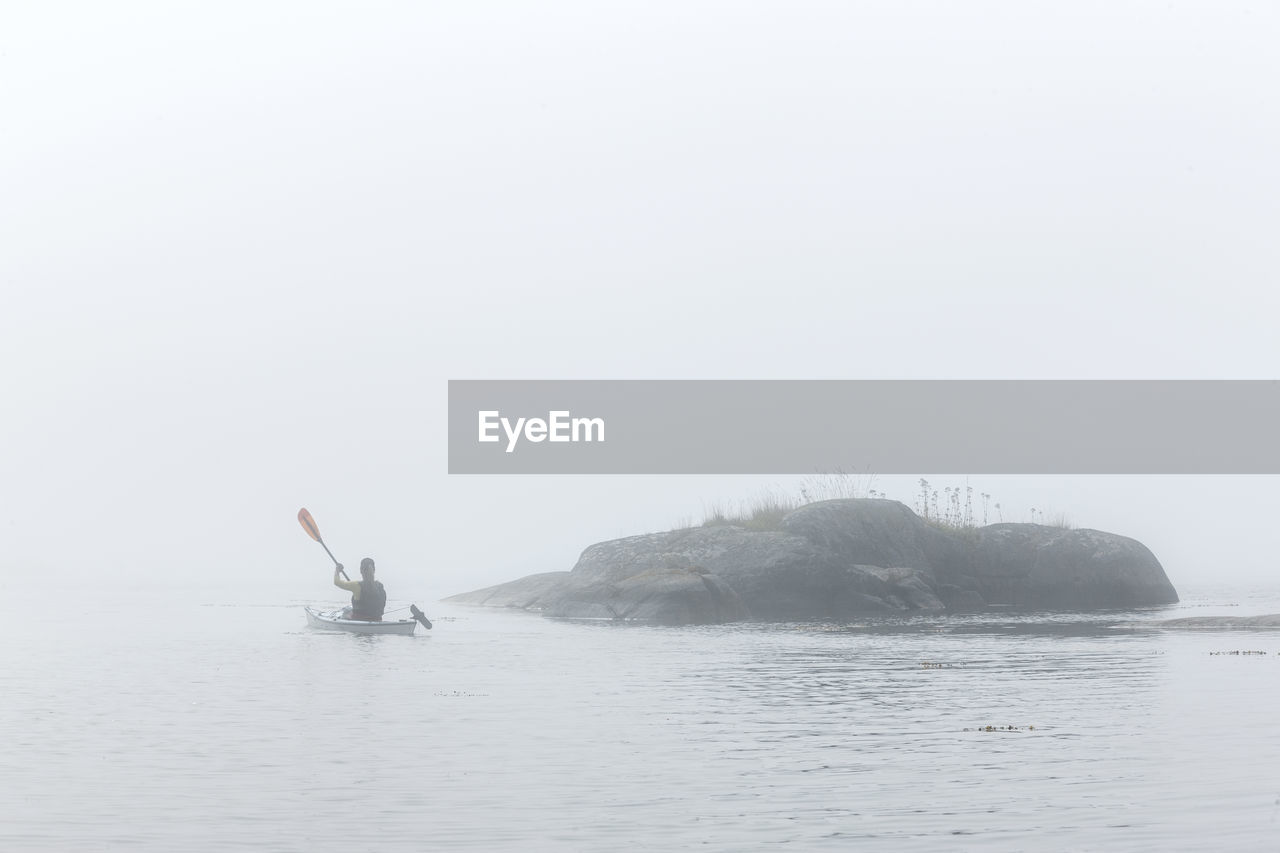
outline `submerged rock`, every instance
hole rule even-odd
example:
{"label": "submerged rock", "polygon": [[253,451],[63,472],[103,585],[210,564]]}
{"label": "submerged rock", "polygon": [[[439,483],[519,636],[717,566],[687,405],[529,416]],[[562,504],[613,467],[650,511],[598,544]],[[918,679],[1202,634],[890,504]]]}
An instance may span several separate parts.
{"label": "submerged rock", "polygon": [[1087,609],[1154,606],[1177,602],[1177,595],[1155,556],[1134,539],[1094,530],[1072,530],[1033,524],[1000,524],[958,531],[937,528],[897,501],[866,499],[826,501],[801,507],[784,517],[778,531],[757,531],[735,526],[702,527],[622,538],[589,546],[571,571],[540,574],[445,599],[457,603],[521,608],[559,617],[645,620],[669,624],[712,624],[747,619],[770,621],[837,619],[864,613],[962,612],[997,604],[1032,609]]}

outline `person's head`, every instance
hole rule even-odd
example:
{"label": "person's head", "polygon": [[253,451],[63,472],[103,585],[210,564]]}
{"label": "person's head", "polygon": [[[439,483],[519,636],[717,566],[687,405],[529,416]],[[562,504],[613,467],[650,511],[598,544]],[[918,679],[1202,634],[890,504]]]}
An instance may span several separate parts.
{"label": "person's head", "polygon": [[362,559],[360,566],[360,572],[362,576],[367,579],[371,579],[374,577],[375,569],[375,564],[372,558],[367,557]]}

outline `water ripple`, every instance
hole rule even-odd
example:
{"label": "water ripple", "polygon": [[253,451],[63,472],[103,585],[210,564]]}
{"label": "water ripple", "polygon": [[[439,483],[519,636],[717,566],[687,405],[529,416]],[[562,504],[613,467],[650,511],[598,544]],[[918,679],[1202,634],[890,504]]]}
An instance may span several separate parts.
{"label": "water ripple", "polygon": [[0,768],[8,793],[0,808],[0,848],[18,850],[189,849],[196,838],[202,850],[350,851],[351,814],[362,815],[378,829],[367,850],[667,849],[697,845],[717,850],[792,849],[1007,850],[1043,849],[1262,850],[1280,844],[1280,750],[1271,719],[1280,680],[1280,634],[1254,635],[1238,646],[1264,655],[1229,655],[1223,634],[1124,630],[1150,614],[996,614],[970,617],[675,629],[558,623],[525,615],[442,609],[430,638],[356,637],[300,630],[297,609],[229,606],[180,609],[167,630],[121,629],[106,618],[56,637],[9,626],[0,718]]}

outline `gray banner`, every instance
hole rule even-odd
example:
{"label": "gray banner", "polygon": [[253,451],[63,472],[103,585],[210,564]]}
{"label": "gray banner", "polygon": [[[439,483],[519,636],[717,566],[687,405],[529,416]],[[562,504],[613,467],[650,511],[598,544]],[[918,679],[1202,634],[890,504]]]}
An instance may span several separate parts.
{"label": "gray banner", "polygon": [[801,474],[842,470],[883,474],[1280,474],[1280,381],[1005,381],[815,380],[751,381],[700,380],[588,381],[453,380],[449,382],[449,473],[454,474]]}

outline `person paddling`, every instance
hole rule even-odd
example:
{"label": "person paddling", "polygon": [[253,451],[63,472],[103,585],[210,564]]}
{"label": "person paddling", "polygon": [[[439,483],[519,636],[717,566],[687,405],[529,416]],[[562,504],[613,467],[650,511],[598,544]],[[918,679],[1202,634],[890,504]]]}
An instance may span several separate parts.
{"label": "person paddling", "polygon": [[386,604],[386,593],[382,583],[375,579],[375,564],[373,558],[362,558],[360,569],[361,581],[342,580],[340,576],[344,571],[341,563],[335,564],[334,585],[352,593],[351,605],[344,609],[344,619],[381,622]]}

